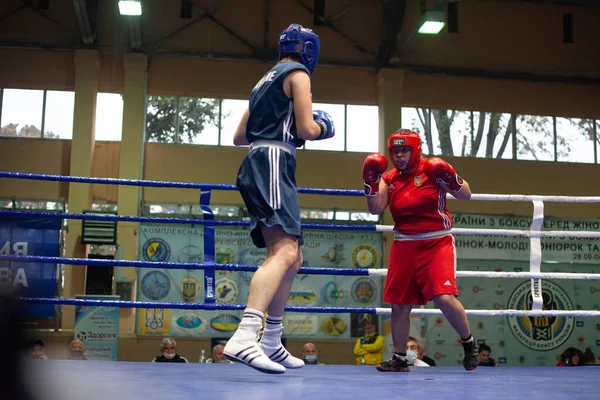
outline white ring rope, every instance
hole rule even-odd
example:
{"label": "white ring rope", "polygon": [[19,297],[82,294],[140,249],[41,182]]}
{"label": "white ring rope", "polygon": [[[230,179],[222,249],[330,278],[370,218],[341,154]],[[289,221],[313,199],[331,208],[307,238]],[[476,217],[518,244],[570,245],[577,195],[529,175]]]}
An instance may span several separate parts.
{"label": "white ring rope", "polygon": [[[585,238],[600,238],[600,232],[584,231],[541,231],[521,230],[495,229],[463,228],[453,228],[449,232],[456,235],[471,235],[494,236],[512,236],[531,237],[535,238],[540,237],[542,238],[547,237],[576,238],[576,237]],[[393,232],[394,228],[392,225],[376,225],[376,232]]]}
{"label": "white ring rope", "polygon": [[[546,316],[569,317],[600,317],[600,311],[594,310],[587,311],[581,310],[524,310],[507,309],[503,310],[465,310],[466,314],[476,316]],[[410,313],[414,315],[443,315],[440,309],[426,309],[414,308]],[[376,308],[376,313],[380,315],[387,315],[391,314],[391,308]]]}
{"label": "white ring rope", "polygon": [[[594,273],[555,273],[533,272],[513,272],[479,271],[456,271],[456,278],[464,277],[473,278],[479,277],[484,278],[501,278],[532,279],[561,279],[584,280],[600,280],[600,274]],[[386,276],[388,269],[368,269],[369,276]]]}
{"label": "white ring rope", "polygon": [[[502,194],[472,194],[470,200],[497,201],[534,201],[555,202],[578,203],[600,203],[600,196],[564,196],[550,195],[546,196],[542,195],[530,195],[510,194],[506,195]],[[448,199],[456,199],[453,197],[448,195]]]}

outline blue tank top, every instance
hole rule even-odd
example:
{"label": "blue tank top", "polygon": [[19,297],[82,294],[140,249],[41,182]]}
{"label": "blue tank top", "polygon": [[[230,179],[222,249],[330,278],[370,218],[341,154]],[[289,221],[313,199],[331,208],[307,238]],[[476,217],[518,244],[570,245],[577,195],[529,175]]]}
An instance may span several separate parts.
{"label": "blue tank top", "polygon": [[259,140],[271,140],[292,143],[297,147],[301,147],[305,141],[299,138],[296,128],[293,101],[284,93],[283,82],[289,72],[296,70],[308,71],[304,65],[296,62],[280,62],[265,74],[252,90],[249,102],[249,115],[246,132],[249,143]]}

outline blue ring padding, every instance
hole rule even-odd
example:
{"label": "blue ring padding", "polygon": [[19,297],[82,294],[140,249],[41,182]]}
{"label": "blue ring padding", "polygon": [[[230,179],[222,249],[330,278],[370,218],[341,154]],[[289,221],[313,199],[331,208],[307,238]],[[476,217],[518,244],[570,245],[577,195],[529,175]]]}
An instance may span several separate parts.
{"label": "blue ring padding", "polygon": [[[215,230],[214,226],[204,226],[204,262],[209,263],[215,263]],[[214,269],[206,269],[204,272],[204,295],[205,303],[211,304],[216,302],[215,295],[215,284],[216,278]],[[205,221],[214,221],[214,214],[209,206],[211,197],[211,190],[202,190],[200,196],[199,205],[200,205]]]}
{"label": "blue ring padding", "polygon": [[[117,221],[140,222],[170,224],[183,224],[209,226],[249,226],[249,222],[245,221],[213,220],[209,220],[186,218],[139,217],[116,215],[82,214],[72,213],[23,211],[5,210],[0,210],[0,219],[2,216],[15,217],[38,218],[63,219],[86,220],[100,220]],[[302,223],[302,229],[331,230],[366,231],[377,232],[377,225],[328,224]]]}
{"label": "blue ring padding", "polygon": [[[81,183],[104,184],[147,187],[179,188],[209,190],[238,191],[237,186],[229,184],[215,184],[184,182],[176,182],[149,180],[135,180],[116,178],[102,178],[75,176],[67,176],[39,174],[0,171],[0,178],[26,179],[31,180],[54,181]],[[298,188],[298,192],[302,194],[318,194],[338,196],[364,196],[364,190],[331,189],[309,188]]]}
{"label": "blue ring padding", "polygon": [[[246,308],[246,304],[225,304],[185,303],[180,302],[176,303],[144,302],[97,300],[87,299],[41,298],[21,297],[21,301],[42,304],[50,304],[84,306],[96,306],[126,308],[157,308],[176,309],[199,310],[242,310]],[[329,314],[344,313],[378,314],[376,308],[358,307],[321,307],[299,306],[288,306],[285,310],[289,312],[308,313],[325,313]]]}
{"label": "blue ring padding", "polygon": [[[252,272],[257,270],[258,266],[254,265],[236,264],[200,263],[162,262],[157,262],[130,260],[109,260],[59,257],[43,256],[32,256],[10,255],[1,254],[0,261],[9,261],[60,264],[88,266],[113,267],[129,267],[146,268],[169,269],[206,270],[248,271]],[[328,275],[353,276],[369,276],[369,269],[338,268],[324,267],[301,267],[297,274]]]}

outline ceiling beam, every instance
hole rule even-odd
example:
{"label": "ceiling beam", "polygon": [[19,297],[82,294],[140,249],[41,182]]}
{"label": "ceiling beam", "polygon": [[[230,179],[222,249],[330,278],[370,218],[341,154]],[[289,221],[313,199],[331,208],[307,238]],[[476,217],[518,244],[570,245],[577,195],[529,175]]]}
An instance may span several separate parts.
{"label": "ceiling beam", "polygon": [[[95,16],[98,3],[97,0],[73,0],[73,4],[78,23],[79,28],[82,41],[85,45],[92,45],[95,40]],[[90,10],[93,16],[94,17],[90,18]]]}

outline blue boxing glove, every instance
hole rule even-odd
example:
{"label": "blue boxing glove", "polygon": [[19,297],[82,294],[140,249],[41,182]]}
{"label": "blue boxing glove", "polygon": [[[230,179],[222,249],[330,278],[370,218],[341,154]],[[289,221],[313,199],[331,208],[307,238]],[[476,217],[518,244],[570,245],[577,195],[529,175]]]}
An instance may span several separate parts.
{"label": "blue boxing glove", "polygon": [[334,123],[331,117],[327,112],[319,110],[313,110],[313,118],[315,122],[319,125],[321,129],[321,134],[314,140],[321,140],[330,138],[335,135],[335,128]]}

